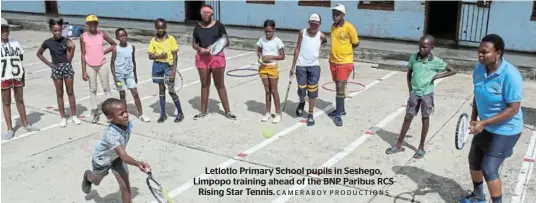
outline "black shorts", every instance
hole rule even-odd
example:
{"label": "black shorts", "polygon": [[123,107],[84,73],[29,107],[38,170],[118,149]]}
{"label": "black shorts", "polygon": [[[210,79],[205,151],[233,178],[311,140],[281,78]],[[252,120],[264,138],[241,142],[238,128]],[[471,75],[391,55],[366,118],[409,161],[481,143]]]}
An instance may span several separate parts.
{"label": "black shorts", "polygon": [[107,165],[99,165],[93,161],[92,162],[93,174],[102,178],[109,174],[109,170],[111,170],[115,173],[122,174],[128,174],[128,169],[127,167],[120,158],[117,158],[111,163]]}

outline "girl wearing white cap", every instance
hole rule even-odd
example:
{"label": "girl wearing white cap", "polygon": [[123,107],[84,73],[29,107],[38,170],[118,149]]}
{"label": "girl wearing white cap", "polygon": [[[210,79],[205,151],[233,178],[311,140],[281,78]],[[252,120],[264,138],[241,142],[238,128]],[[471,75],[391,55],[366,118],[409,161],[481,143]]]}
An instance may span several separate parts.
{"label": "girl wearing white cap", "polygon": [[319,31],[319,27],[321,23],[321,19],[319,15],[313,12],[309,19],[309,28],[306,28],[300,31],[296,48],[294,54],[293,64],[289,74],[292,79],[293,74],[296,73],[296,78],[298,85],[298,94],[300,101],[296,110],[296,115],[300,117],[303,115],[306,93],[309,98],[309,105],[307,123],[308,127],[314,125],[313,111],[315,104],[315,100],[318,96],[318,84],[321,71],[318,58],[319,58],[320,48],[323,45],[327,44],[327,39],[325,34]]}

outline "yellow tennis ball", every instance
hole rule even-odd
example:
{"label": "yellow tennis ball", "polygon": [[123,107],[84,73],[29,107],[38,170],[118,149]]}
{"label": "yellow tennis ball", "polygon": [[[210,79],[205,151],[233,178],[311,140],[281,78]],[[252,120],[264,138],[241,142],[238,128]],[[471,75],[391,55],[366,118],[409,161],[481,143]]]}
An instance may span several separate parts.
{"label": "yellow tennis ball", "polygon": [[262,64],[263,62],[262,58],[260,58],[259,57],[258,62]]}
{"label": "yellow tennis ball", "polygon": [[262,135],[266,138],[267,138],[267,139],[272,137],[273,135],[272,129],[270,128],[266,128],[262,131]]}
{"label": "yellow tennis ball", "polygon": [[122,83],[120,82],[116,82],[117,87],[118,86],[122,86]]}

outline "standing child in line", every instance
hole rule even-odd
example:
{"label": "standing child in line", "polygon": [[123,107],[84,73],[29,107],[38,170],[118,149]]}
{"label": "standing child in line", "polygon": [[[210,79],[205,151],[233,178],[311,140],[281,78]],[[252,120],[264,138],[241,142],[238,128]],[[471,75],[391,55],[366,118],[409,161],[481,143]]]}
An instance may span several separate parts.
{"label": "standing child in line", "polygon": [[149,164],[136,160],[126,152],[126,148],[129,141],[132,128],[132,124],[129,120],[125,105],[121,100],[114,98],[109,98],[102,103],[102,111],[110,123],[106,129],[100,141],[96,146],[92,159],[92,170],[85,170],[82,183],[82,191],[86,194],[90,194],[92,184],[98,186],[104,177],[108,175],[111,169],[115,177],[118,182],[123,203],[129,203],[133,200],[130,186],[128,169],[126,164],[135,166],[144,172],[149,172],[150,168]]}
{"label": "standing child in line", "polygon": [[[61,36],[63,23],[63,19],[58,20],[50,19],[49,22],[49,26],[50,30],[53,35],[52,37],[45,40],[37,52],[36,55],[41,61],[51,68],[51,77],[54,82],[57,98],[57,102],[60,115],[61,116],[60,127],[65,127],[67,124],[67,120],[65,114],[63,95],[64,95],[64,83],[68,97],[71,114],[71,119],[74,124],[80,125],[81,123],[76,114],[76,103],[73,84],[74,82],[74,71],[71,63],[74,56],[75,44],[68,38]],[[52,62],[48,61],[43,55],[45,49],[49,50]]]}
{"label": "standing child in line", "polygon": [[321,23],[321,17],[316,13],[312,13],[309,19],[309,28],[302,29],[299,33],[297,44],[294,54],[293,64],[290,73],[290,79],[296,71],[296,78],[298,85],[298,94],[300,101],[296,110],[296,115],[300,118],[303,114],[305,103],[305,96],[308,95],[309,100],[307,125],[312,127],[315,123],[313,113],[315,105],[315,101],[318,96],[318,84],[321,72],[319,61],[320,47],[327,44],[327,38],[325,34],[319,31],[319,27]]}
{"label": "standing child in line", "polygon": [[413,157],[418,159],[421,158],[425,155],[424,146],[429,126],[429,116],[432,114],[434,106],[434,90],[435,88],[434,81],[438,79],[454,75],[456,71],[440,58],[432,54],[431,52],[435,45],[435,39],[430,35],[426,35],[421,38],[419,44],[419,52],[412,55],[409,60],[408,65],[407,80],[409,91],[409,98],[407,104],[406,115],[401,130],[399,138],[396,144],[386,150],[386,154],[391,154],[405,151],[402,145],[405,136],[410,126],[413,119],[421,108],[422,120],[422,127],[420,144],[417,151]]}
{"label": "standing child in line", "polygon": [[10,28],[8,22],[2,18],[1,21],[1,55],[2,65],[1,86],[2,101],[4,117],[6,122],[7,132],[2,135],[2,139],[5,140],[13,138],[14,134],[11,113],[11,107],[12,91],[14,94],[16,105],[23,126],[26,131],[35,131],[39,130],[31,126],[28,122],[23,96],[23,89],[25,85],[25,70],[22,63],[23,59],[24,51],[22,47],[16,39],[10,37]]}
{"label": "standing child in line", "polygon": [[135,102],[139,115],[139,119],[144,122],[150,122],[150,119],[143,115],[142,106],[137,89],[137,85],[138,79],[136,69],[135,50],[135,46],[127,44],[128,36],[126,30],[122,28],[118,28],[115,32],[116,38],[120,42],[118,47],[117,45],[112,52],[111,64],[110,65],[111,69],[117,89],[119,90],[120,98],[124,103],[126,108],[126,99],[125,90],[128,88],[130,91]]}
{"label": "standing child in line", "polygon": [[[100,78],[101,84],[106,97],[109,98],[111,95],[110,91],[109,76],[110,70],[103,65],[106,63],[105,55],[113,50],[116,45],[115,41],[112,39],[105,33],[98,29],[98,18],[94,15],[90,15],[86,17],[86,23],[88,30],[81,35],[80,39],[81,53],[82,77],[84,81],[89,81],[89,85],[91,105],[91,113],[93,116],[92,122],[95,123],[99,121],[100,114],[98,113],[99,105],[97,94],[97,76]],[[107,41],[111,46],[105,51],[103,45],[104,41]],[[88,69],[85,67],[87,66],[91,67]]]}
{"label": "standing child in line", "polygon": [[166,86],[167,84],[169,94],[173,100],[177,109],[177,115],[175,121],[177,123],[182,121],[184,117],[179,98],[174,89],[175,79],[177,64],[177,53],[179,49],[178,45],[174,36],[171,35],[166,32],[167,23],[163,18],[158,18],[155,22],[156,36],[151,39],[148,49],[149,59],[153,60],[152,73],[153,82],[159,85],[160,116],[157,122],[160,123],[164,122],[167,118],[165,110],[165,94]]}
{"label": "standing child in line", "polygon": [[284,45],[282,40],[275,35],[275,21],[271,20],[266,20],[264,23],[265,36],[261,37],[257,42],[257,54],[259,58],[260,67],[259,68],[259,74],[262,80],[265,89],[266,113],[261,121],[265,122],[271,118],[271,98],[273,95],[276,114],[272,122],[277,124],[281,119],[280,99],[278,91],[278,86],[279,72],[277,60],[285,60]]}

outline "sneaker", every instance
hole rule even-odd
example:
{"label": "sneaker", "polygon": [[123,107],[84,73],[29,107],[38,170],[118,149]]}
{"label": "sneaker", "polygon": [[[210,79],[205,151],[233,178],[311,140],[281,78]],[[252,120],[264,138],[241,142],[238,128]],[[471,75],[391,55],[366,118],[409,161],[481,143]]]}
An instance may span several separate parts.
{"label": "sneaker", "polygon": [[225,115],[228,119],[235,120],[236,120],[237,117],[233,114],[231,112],[227,112]]}
{"label": "sneaker", "polygon": [[[328,116],[333,117],[337,116],[336,111],[336,110],[333,111],[328,114]],[[340,114],[342,115],[346,115],[346,112],[344,111]]]}
{"label": "sneaker", "polygon": [[334,122],[336,126],[340,126],[339,127],[343,125],[343,121],[341,117],[342,116],[335,116],[334,118]]}
{"label": "sneaker", "polygon": [[94,109],[91,111],[91,115],[93,115],[92,123],[98,123],[100,118],[99,112],[98,109]]}
{"label": "sneaker", "polygon": [[28,132],[35,131],[39,131],[41,130],[30,125],[27,126],[23,128]]}
{"label": "sneaker", "polygon": [[183,113],[179,113],[176,117],[177,118],[173,121],[176,123],[178,123],[182,121],[183,119],[184,121],[184,117]]}
{"label": "sneaker", "polygon": [[460,200],[459,199],[459,203],[486,203],[486,198],[484,197],[478,197],[474,195],[476,194],[472,193],[468,195],[467,196]]}
{"label": "sneaker", "polygon": [[301,103],[299,103],[297,108],[296,111],[296,115],[297,117],[301,117],[303,115],[305,104],[305,102]]}
{"label": "sneaker", "polygon": [[163,123],[166,119],[167,121],[167,116],[165,115],[161,115],[159,119],[156,121],[159,123]]}
{"label": "sneaker", "polygon": [[59,123],[60,127],[66,127],[67,123],[67,119],[65,118],[61,118],[60,123],[60,125]]}
{"label": "sneaker", "polygon": [[276,114],[272,122],[273,123],[279,123],[277,122],[281,121],[281,115],[280,114]]}
{"label": "sneaker", "polygon": [[7,131],[7,132],[2,135],[2,140],[8,140],[12,139],[14,135],[14,131],[10,130]]}
{"label": "sneaker", "polygon": [[73,116],[71,119],[71,120],[74,124],[79,125],[81,124],[81,122],[77,116]]}
{"label": "sneaker", "polygon": [[149,118],[142,115],[140,115],[139,118],[141,121],[146,122],[146,123],[151,121]]}
{"label": "sneaker", "polygon": [[91,171],[90,170],[86,170],[84,173],[82,183],[82,190],[85,194],[89,194],[91,192],[91,188],[92,184],[88,179],[87,177],[90,172],[91,174]]}
{"label": "sneaker", "polygon": [[271,117],[271,112],[270,114],[269,112],[265,114],[261,120],[263,122],[264,122],[268,121]]}
{"label": "sneaker", "polygon": [[314,119],[313,114],[309,114],[307,120],[307,126],[313,126],[315,123]]}

